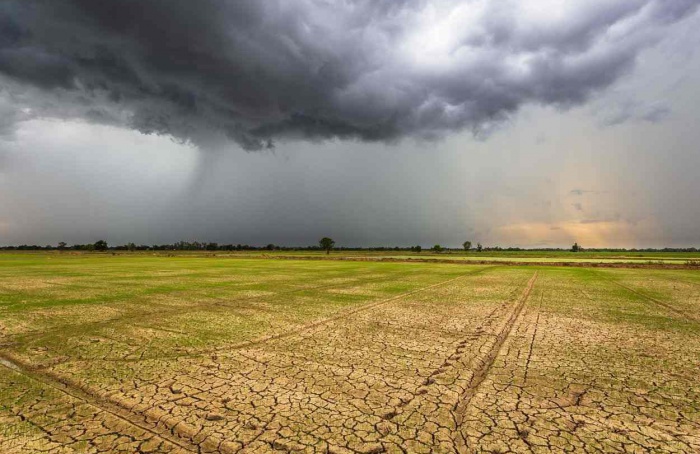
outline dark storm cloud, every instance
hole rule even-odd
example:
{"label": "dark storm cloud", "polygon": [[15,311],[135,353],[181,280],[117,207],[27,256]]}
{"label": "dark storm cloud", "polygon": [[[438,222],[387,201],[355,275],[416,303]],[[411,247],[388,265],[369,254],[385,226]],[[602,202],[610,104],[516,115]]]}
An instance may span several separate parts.
{"label": "dark storm cloud", "polygon": [[[411,0],[284,1],[144,0],[105,1],[85,0],[5,0],[0,5],[0,111],[4,113],[0,133],[11,130],[13,122],[38,116],[73,117],[99,123],[126,126],[145,133],[166,134],[201,145],[211,133],[222,134],[249,149],[269,148],[276,138],[390,140],[407,136],[432,138],[455,130],[472,129],[477,136],[486,134],[527,102],[565,107],[579,103],[612,84],[633,65],[638,52],[658,40],[665,27],[695,12],[698,0],[635,0],[566,2]],[[662,109],[638,114],[626,111],[624,115],[657,121],[667,113]],[[551,2],[552,15],[541,13]]]}

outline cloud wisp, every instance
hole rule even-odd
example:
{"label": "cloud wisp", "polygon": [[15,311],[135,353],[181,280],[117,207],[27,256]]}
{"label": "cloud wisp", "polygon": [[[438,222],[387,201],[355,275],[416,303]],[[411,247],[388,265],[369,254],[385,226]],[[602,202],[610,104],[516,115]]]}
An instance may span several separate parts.
{"label": "cloud wisp", "polygon": [[[269,147],[278,139],[297,138],[312,140],[332,138],[387,141],[408,137],[432,138],[463,129],[485,136],[526,103],[564,107],[583,103],[593,94],[608,87],[633,66],[638,53],[658,40],[668,26],[696,12],[698,0],[545,0],[472,1],[440,0],[358,0],[336,1],[306,0],[169,1],[5,0],[0,8],[0,134],[9,135],[18,121],[40,117],[73,118],[165,135],[204,146],[214,136],[233,140],[249,151]],[[653,121],[665,112],[635,114]]]}

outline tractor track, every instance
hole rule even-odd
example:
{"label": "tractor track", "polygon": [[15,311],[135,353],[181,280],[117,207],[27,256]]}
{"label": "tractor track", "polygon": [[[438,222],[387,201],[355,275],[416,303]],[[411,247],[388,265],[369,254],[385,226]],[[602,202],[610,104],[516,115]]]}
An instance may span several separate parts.
{"label": "tractor track", "polygon": [[530,295],[538,276],[538,272],[535,272],[528,282],[520,297],[514,306],[506,322],[497,335],[493,345],[483,357],[479,359],[479,365],[474,371],[468,388],[460,397],[452,412],[456,427],[454,443],[455,451],[459,453],[469,452],[468,442],[459,429],[464,422],[464,417],[474,396],[476,395],[480,386],[488,375],[503,345],[512,331],[513,327]]}
{"label": "tractor track", "polygon": [[0,366],[22,375],[31,380],[96,409],[107,413],[124,422],[148,433],[188,452],[197,453],[201,452],[200,447],[182,439],[174,437],[172,433],[135,418],[136,414],[105,400],[95,397],[54,374],[36,369],[20,360],[0,352]]}
{"label": "tractor track", "polygon": [[347,318],[353,315],[380,307],[394,301],[450,283],[469,276],[478,274],[490,268],[491,267],[474,270],[450,279],[416,289],[388,298],[365,304],[352,309],[341,311],[335,315],[321,319],[275,335],[266,336],[226,347],[220,347],[214,351],[246,348],[252,346],[263,344],[270,341],[286,338],[329,323]]}
{"label": "tractor track", "polygon": [[513,303],[513,299],[508,299],[497,306],[486,315],[478,326],[476,326],[472,332],[456,340],[452,349],[452,353],[447,356],[441,365],[431,371],[423,383],[422,383],[414,390],[410,399],[401,403],[396,409],[391,419],[396,416],[402,413],[404,408],[409,407],[419,400],[421,393],[418,391],[435,382],[435,378],[449,369],[458,368],[458,358],[468,342],[484,335],[484,330],[492,321],[502,317],[504,312],[507,314],[507,310]]}
{"label": "tractor track", "polygon": [[607,280],[622,288],[651,302],[670,311],[675,314],[695,322],[700,322],[700,318],[693,315],[687,313],[667,303],[647,295],[635,289],[608,277]]}

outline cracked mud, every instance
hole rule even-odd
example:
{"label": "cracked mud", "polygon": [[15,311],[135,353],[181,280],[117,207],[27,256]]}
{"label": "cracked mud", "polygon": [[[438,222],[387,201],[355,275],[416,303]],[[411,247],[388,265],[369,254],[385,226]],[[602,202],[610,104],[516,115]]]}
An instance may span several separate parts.
{"label": "cracked mud", "polygon": [[0,452],[125,452],[161,453],[314,452],[326,453],[613,452],[700,453],[700,275],[691,271],[574,269],[416,264],[319,263],[197,259],[181,262],[154,257],[125,272],[117,259],[105,259],[83,275],[70,260],[53,269],[15,267],[0,276]]}

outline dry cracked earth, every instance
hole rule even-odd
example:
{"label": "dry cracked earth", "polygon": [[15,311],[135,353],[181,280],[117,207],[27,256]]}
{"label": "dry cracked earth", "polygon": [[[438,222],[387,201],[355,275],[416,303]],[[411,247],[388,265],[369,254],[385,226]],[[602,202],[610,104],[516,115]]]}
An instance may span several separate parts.
{"label": "dry cracked earth", "polygon": [[[0,313],[0,452],[7,453],[253,453],[262,452],[377,453],[547,453],[551,452],[700,453],[700,274],[689,271],[609,270],[397,264],[270,263],[268,271],[265,260],[217,269],[215,258],[209,268],[178,269],[151,262],[123,277],[120,264],[75,276],[67,263],[62,278],[36,267],[24,270],[25,282],[18,280],[17,268],[0,276],[0,297],[9,302]],[[107,281],[137,286],[136,275],[185,283],[181,286],[146,287],[139,294],[109,295]],[[193,274],[201,285],[194,292],[185,281]],[[31,297],[53,302],[31,307]]]}

